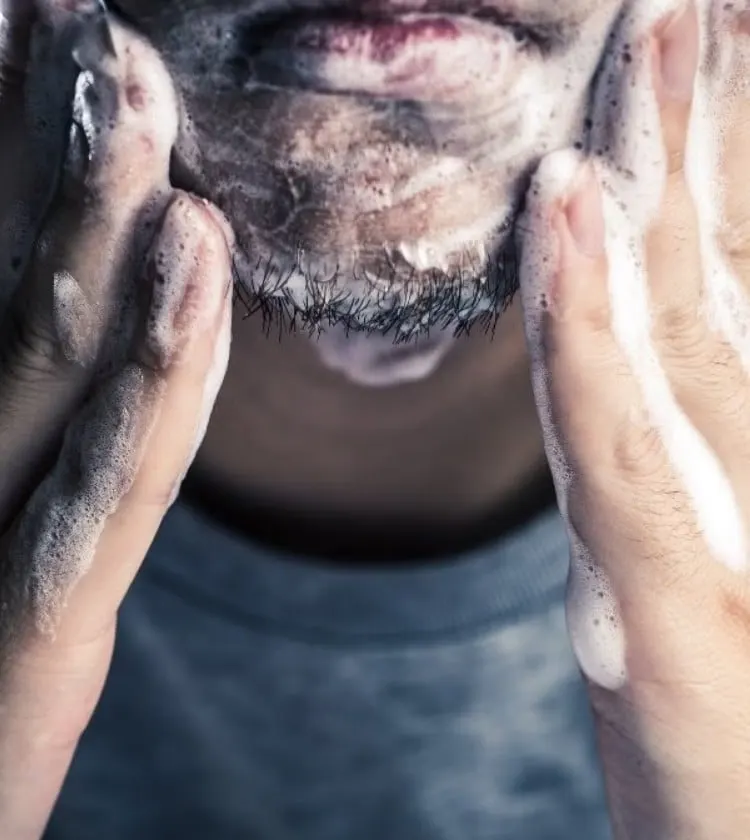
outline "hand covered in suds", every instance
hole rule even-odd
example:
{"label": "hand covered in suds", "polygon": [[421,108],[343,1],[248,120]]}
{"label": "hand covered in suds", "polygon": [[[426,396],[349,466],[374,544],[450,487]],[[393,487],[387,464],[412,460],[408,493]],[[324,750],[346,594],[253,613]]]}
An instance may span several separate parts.
{"label": "hand covered in suds", "polygon": [[5,840],[39,839],[77,742],[97,702],[110,661],[117,610],[200,443],[229,358],[232,232],[217,210],[169,185],[169,162],[179,123],[177,99],[166,69],[147,42],[106,18],[97,0],[0,1],[0,836]]}
{"label": "hand covered in suds", "polygon": [[595,711],[615,833],[618,840],[739,840],[750,836],[750,553],[750,119],[750,18],[744,2],[641,0],[627,4],[597,84],[588,135],[575,151],[556,153],[542,163],[530,190],[524,229],[522,286],[535,389],[561,509],[569,527],[571,559],[568,599],[569,629]]}

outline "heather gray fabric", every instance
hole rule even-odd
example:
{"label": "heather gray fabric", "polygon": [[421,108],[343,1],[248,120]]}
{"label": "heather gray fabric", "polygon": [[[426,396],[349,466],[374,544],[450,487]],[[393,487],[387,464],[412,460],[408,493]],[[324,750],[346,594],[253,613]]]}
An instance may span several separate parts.
{"label": "heather gray fabric", "polygon": [[101,704],[83,739],[46,837],[52,840],[606,840],[609,835],[586,698],[567,641],[562,608],[568,549],[557,512],[548,514],[501,543],[432,568],[378,572],[329,569],[263,550],[237,538],[182,504],[170,511],[144,568],[122,608],[114,662]]}

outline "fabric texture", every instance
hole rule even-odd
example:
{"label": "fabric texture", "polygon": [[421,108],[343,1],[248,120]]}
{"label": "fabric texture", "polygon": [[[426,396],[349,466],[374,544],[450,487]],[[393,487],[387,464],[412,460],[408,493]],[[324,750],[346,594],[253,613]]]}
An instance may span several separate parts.
{"label": "fabric texture", "polygon": [[588,701],[568,643],[563,614],[568,545],[559,515],[552,511],[495,545],[435,566],[378,570],[330,568],[299,558],[270,552],[232,534],[181,502],[169,512],[146,562],[122,608],[113,663],[100,705],[82,739],[45,840],[610,840]]}

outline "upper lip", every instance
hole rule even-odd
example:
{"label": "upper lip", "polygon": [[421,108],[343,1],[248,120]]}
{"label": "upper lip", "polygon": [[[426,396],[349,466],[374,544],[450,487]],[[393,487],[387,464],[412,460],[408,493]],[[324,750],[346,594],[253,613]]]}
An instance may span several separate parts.
{"label": "upper lip", "polygon": [[268,30],[287,25],[295,19],[344,19],[362,21],[392,19],[399,16],[413,13],[456,15],[469,17],[493,24],[504,24],[507,19],[496,3],[486,0],[294,0],[287,2],[280,1],[267,4],[254,12],[249,12],[245,19],[247,27]]}

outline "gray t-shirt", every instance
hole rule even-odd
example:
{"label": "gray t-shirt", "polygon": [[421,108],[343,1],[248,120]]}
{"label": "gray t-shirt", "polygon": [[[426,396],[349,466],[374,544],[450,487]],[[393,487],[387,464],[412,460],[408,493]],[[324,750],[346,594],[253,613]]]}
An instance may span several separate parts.
{"label": "gray t-shirt", "polygon": [[180,503],[168,515],[144,567],[122,607],[113,664],[102,700],[83,739],[45,838],[52,840],[606,840],[610,837],[587,700],[566,636],[563,602],[568,546],[558,514],[552,511],[499,543],[437,566],[379,571],[329,568],[254,546]]}

